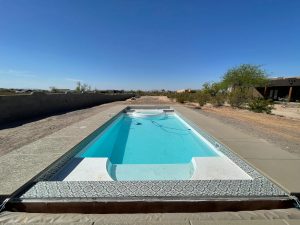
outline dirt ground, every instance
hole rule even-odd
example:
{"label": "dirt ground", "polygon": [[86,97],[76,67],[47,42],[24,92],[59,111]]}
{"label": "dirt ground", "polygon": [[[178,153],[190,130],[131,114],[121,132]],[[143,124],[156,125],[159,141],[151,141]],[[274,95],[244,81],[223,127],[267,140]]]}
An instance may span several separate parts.
{"label": "dirt ground", "polygon": [[130,104],[141,104],[139,105],[146,104],[151,104],[155,105],[160,104],[172,104],[176,103],[168,98],[169,97],[163,96],[143,96],[134,100],[128,100],[126,101]]}
{"label": "dirt ground", "polygon": [[245,110],[238,109],[234,109],[230,107],[219,107],[205,106],[200,110],[196,110],[201,113],[211,117],[217,118],[223,122],[234,126],[237,128],[247,132],[254,136],[262,138],[267,140],[279,146],[283,149],[292,153],[296,154],[300,156],[300,119],[298,119],[287,117],[275,115],[271,115],[260,113],[256,113]]}
{"label": "dirt ground", "polygon": [[[300,119],[290,118],[291,113],[285,113],[285,111],[289,111],[282,107],[277,110],[277,111],[286,116],[271,115],[256,113],[245,110],[235,109],[228,107],[222,107],[216,108],[208,105],[200,109],[196,109],[196,107],[192,105],[186,105],[200,113],[220,120],[250,134],[267,140],[279,146],[285,150],[295,154],[300,155]],[[74,123],[94,115],[99,112],[103,111],[112,105],[121,103],[116,102],[98,106],[57,115],[34,121],[28,121],[23,124],[11,124],[10,128],[0,129],[0,156],[5,154],[24,145],[28,144]],[[144,96],[135,100],[128,100],[121,104],[166,104],[164,105],[174,104],[174,102],[164,96]]]}
{"label": "dirt ground", "polygon": [[298,119],[300,120],[300,104],[290,104],[286,105],[280,104],[275,104],[274,107],[273,111],[272,109],[272,114],[273,114],[285,117],[291,118]]}

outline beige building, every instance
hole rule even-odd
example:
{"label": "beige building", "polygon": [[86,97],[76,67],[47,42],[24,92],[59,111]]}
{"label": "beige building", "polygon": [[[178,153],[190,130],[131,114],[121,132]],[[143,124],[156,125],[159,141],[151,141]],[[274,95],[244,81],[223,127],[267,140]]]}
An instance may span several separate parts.
{"label": "beige building", "polygon": [[191,91],[191,89],[179,89],[181,90],[177,90],[176,93],[190,93]]}

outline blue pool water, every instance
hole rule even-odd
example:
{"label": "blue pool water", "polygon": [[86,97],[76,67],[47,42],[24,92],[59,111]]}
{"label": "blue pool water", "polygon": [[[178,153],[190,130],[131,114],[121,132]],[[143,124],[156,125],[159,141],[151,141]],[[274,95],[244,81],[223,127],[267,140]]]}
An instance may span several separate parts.
{"label": "blue pool water", "polygon": [[191,163],[192,157],[216,157],[218,155],[209,144],[202,140],[185,124],[174,114],[165,114],[153,115],[145,117],[141,117],[137,115],[130,115],[123,113],[120,117],[115,120],[108,128],[93,141],[80,153],[79,157],[108,157],[111,164],[184,164]]}

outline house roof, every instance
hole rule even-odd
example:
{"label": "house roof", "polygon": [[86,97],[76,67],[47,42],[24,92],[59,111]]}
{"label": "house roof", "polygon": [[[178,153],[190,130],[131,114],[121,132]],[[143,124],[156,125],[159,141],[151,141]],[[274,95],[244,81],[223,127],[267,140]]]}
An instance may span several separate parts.
{"label": "house roof", "polygon": [[294,76],[296,77],[281,77],[271,78],[270,77],[269,82],[268,86],[300,86],[300,77],[298,76]]}

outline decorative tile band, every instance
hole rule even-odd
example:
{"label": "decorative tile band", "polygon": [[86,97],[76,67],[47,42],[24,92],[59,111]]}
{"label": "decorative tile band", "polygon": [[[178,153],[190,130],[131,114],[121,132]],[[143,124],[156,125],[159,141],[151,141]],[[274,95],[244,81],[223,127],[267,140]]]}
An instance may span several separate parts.
{"label": "decorative tile band", "polygon": [[274,197],[285,196],[287,194],[266,180],[257,179],[255,180],[215,180],[207,181],[203,180],[193,181],[118,181],[112,182],[102,181],[104,182],[91,181],[55,182],[57,181],[39,182],[27,192],[20,197],[23,198],[115,198],[138,197],[187,197],[207,198],[216,197],[220,198],[233,197]]}

